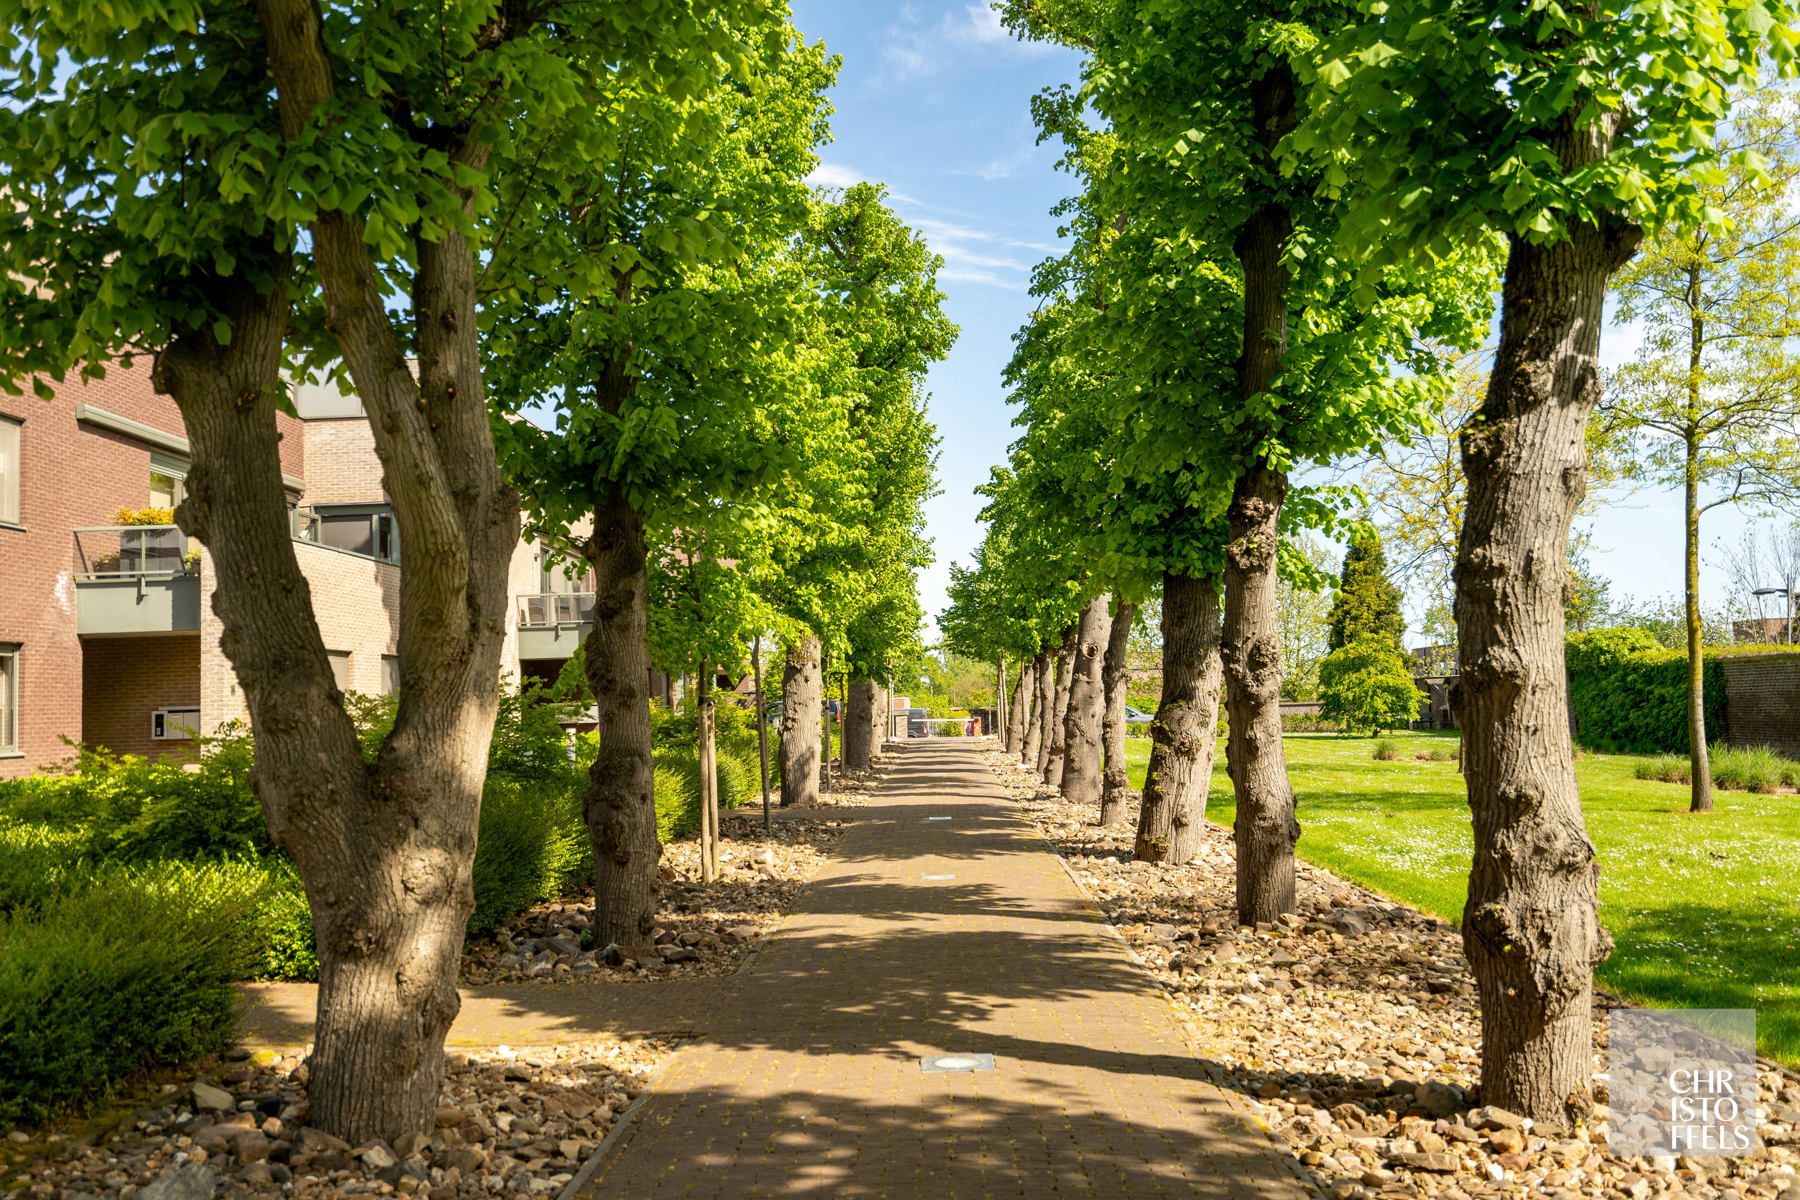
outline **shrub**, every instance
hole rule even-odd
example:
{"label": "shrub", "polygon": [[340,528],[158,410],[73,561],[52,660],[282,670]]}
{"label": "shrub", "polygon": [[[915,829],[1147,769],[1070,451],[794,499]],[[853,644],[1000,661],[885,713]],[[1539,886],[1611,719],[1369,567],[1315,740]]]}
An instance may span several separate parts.
{"label": "shrub", "polygon": [[81,831],[61,829],[42,824],[0,825],[0,916],[23,910],[33,910],[45,903],[86,886],[88,874],[83,856],[85,836]]}
{"label": "shrub", "polygon": [[117,869],[94,876],[87,887],[0,920],[0,1125],[42,1120],[151,1066],[182,1061],[223,1047],[232,1035],[236,996],[231,981],[245,974],[244,918],[256,902],[257,875],[227,864],[193,866],[169,863],[143,869]]}
{"label": "shrub", "polygon": [[248,735],[239,733],[203,741],[205,753],[191,771],[173,763],[85,750],[68,771],[0,783],[0,821],[49,825],[81,834],[80,855],[98,859],[142,863],[166,859],[193,860],[263,855],[274,851],[266,824],[248,781],[251,753]]}
{"label": "shrub", "polygon": [[488,933],[518,912],[561,894],[588,873],[591,863],[590,842],[583,818],[580,780],[566,769],[548,783],[491,778],[484,792],[473,878],[476,906],[469,923],[470,934]]}
{"label": "shrub", "polygon": [[1453,761],[1457,760],[1459,756],[1457,751],[1438,748],[1431,748],[1414,753],[1414,758],[1419,761],[1428,761],[1432,762]]}
{"label": "shrub", "polygon": [[1336,733],[1342,731],[1342,725],[1337,721],[1326,718],[1321,713],[1303,712],[1282,713],[1281,720],[1283,731],[1289,733]]}
{"label": "shrub", "polygon": [[248,940],[246,968],[251,978],[278,980],[317,980],[319,968],[310,904],[296,870],[283,859],[263,865],[264,880],[247,920]]}
{"label": "shrub", "polygon": [[1784,786],[1790,786],[1797,764],[1783,758],[1766,746],[1745,748],[1716,745],[1711,748],[1709,760],[1715,784],[1723,789],[1773,794]]}
{"label": "shrub", "polygon": [[[1800,786],[1800,763],[1783,757],[1767,747],[1742,748],[1716,743],[1709,750],[1709,761],[1714,784],[1721,789],[1765,793]],[[1681,784],[1691,782],[1690,758],[1686,755],[1665,754],[1639,761],[1634,768],[1635,777],[1639,779]]]}
{"label": "shrub", "polygon": [[1341,722],[1346,733],[1365,732],[1373,735],[1395,727],[1405,727],[1418,716],[1423,697],[1414,682],[1405,653],[1396,642],[1368,636],[1335,650],[1320,664],[1321,717]]}
{"label": "shrub", "polygon": [[1391,738],[1380,738],[1375,744],[1372,754],[1372,758],[1378,761],[1397,761],[1402,757],[1400,748],[1397,742]]}
{"label": "shrub", "polygon": [[699,809],[698,765],[675,751],[653,753],[657,831],[659,842],[665,844],[693,834],[699,829],[700,818]]}
{"label": "shrub", "polygon": [[1673,783],[1686,784],[1691,781],[1691,761],[1686,755],[1662,754],[1638,762],[1633,770],[1637,779]]}

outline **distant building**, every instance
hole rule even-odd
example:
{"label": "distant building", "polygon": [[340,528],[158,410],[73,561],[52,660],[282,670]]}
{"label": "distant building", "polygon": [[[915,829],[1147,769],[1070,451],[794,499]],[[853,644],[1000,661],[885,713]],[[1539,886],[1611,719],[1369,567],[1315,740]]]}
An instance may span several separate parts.
{"label": "distant building", "polygon": [[1733,639],[1739,644],[1786,644],[1790,643],[1789,619],[1784,617],[1761,617],[1733,621]]}
{"label": "distant building", "polygon": [[[21,776],[68,760],[74,743],[147,756],[192,757],[192,732],[208,733],[246,713],[242,691],[220,648],[221,627],[210,602],[216,580],[209,555],[162,513],[182,501],[189,464],[189,442],[176,404],[152,388],[147,358],[129,367],[113,365],[101,381],[66,380],[50,401],[0,395],[0,778]],[[332,387],[300,386],[293,392],[297,416],[279,415],[280,455],[297,556],[337,683],[345,690],[387,695],[397,688],[398,598],[404,552],[361,401]],[[503,647],[502,672],[516,679],[553,679],[591,627],[594,588],[585,563],[572,571],[543,545],[525,540],[514,554],[508,576],[516,610]],[[667,681],[653,673],[651,695],[667,695]]]}

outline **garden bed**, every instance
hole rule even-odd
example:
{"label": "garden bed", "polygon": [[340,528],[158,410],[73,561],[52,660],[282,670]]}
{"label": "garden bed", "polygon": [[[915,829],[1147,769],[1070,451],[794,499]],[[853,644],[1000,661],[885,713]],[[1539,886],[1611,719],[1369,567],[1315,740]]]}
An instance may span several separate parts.
{"label": "garden bed", "polygon": [[[1175,869],[1131,861],[1130,822],[1102,829],[1092,814],[1041,790],[1033,777],[993,754],[995,771],[1167,994],[1222,1084],[1241,1093],[1329,1196],[1358,1200],[1379,1196],[1519,1196],[1631,1198],[1683,1195],[1717,1200],[1800,1199],[1800,1078],[1767,1063],[1761,1074],[1766,1151],[1756,1158],[1651,1160],[1607,1154],[1605,1110],[1572,1137],[1546,1137],[1515,1116],[1479,1107],[1478,1085],[1479,1019],[1459,936],[1448,924],[1303,861],[1298,866],[1299,913],[1277,926],[1237,927],[1234,906],[1234,860],[1229,830],[1210,822],[1197,861]],[[1603,1031],[1608,998],[1596,1000]]]}

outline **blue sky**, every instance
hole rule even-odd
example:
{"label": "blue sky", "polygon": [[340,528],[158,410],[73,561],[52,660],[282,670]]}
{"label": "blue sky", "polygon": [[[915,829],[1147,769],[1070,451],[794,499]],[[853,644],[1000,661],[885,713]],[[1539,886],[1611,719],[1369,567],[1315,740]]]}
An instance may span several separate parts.
{"label": "blue sky", "polygon": [[[940,469],[942,493],[927,508],[938,561],[921,577],[921,598],[928,616],[943,608],[950,562],[966,562],[980,538],[978,486],[1001,461],[1015,433],[999,376],[1011,352],[1011,337],[1030,312],[1029,268],[1056,248],[1056,222],[1048,210],[1072,187],[1069,177],[1055,170],[1055,147],[1036,145],[1029,99],[1046,86],[1076,81],[1080,60],[1068,51],[1016,42],[982,0],[793,0],[796,25],[811,40],[822,40],[844,60],[834,96],[834,143],[824,148],[815,181],[840,186],[866,179],[887,183],[895,210],[922,232],[946,262],[941,278],[950,316],[963,330],[953,353],[930,374],[931,412],[943,442]],[[1647,598],[1680,593],[1680,504],[1672,493],[1640,493],[1605,503],[1592,520],[1594,566],[1614,583],[1614,594]],[[1735,537],[1744,519],[1728,509],[1708,515],[1702,535],[1710,560],[1715,539]],[[1636,343],[1635,330],[1608,328],[1602,357],[1609,365],[1629,357]],[[1722,572],[1711,563],[1704,593],[1711,604],[1727,594]]]}

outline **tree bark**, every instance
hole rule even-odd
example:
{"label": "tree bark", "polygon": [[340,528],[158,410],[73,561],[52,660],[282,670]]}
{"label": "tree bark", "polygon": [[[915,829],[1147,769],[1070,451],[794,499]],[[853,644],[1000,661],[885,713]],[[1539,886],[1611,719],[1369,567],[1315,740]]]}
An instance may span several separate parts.
{"label": "tree bark", "polygon": [[1071,691],[1073,664],[1079,626],[1072,624],[1064,632],[1062,642],[1055,655],[1055,681],[1046,717],[1041,778],[1046,785],[1060,788],[1066,749],[1066,719]]}
{"label": "tree bark", "polygon": [[822,647],[819,637],[809,634],[785,648],[782,732],[780,744],[781,774],[781,806],[786,807],[817,805],[820,798]]}
{"label": "tree bark", "polygon": [[1053,659],[1048,651],[1041,650],[1030,662],[1029,699],[1029,714],[1025,734],[1021,744],[1021,765],[1036,771],[1041,771],[1045,717],[1048,707],[1048,696],[1053,689],[1048,679],[1053,667]]}
{"label": "tree bark", "polygon": [[593,850],[596,898],[592,941],[599,949],[613,943],[629,954],[649,953],[653,933],[660,845],[657,837],[648,688],[647,613],[647,550],[642,518],[619,488],[607,488],[594,502],[594,528],[583,549],[593,570],[596,589],[593,626],[584,647],[585,673],[597,707],[598,752],[590,771],[583,811]]}
{"label": "tree bark", "polygon": [[1687,699],[1690,740],[1690,812],[1699,813],[1713,812],[1714,804],[1705,709],[1704,639],[1700,592],[1700,437],[1702,362],[1705,339],[1703,299],[1701,292],[1701,269],[1697,261],[1689,267],[1687,303],[1691,315],[1685,451],[1685,609],[1687,652]]}
{"label": "tree bark", "polygon": [[1101,736],[1105,697],[1103,673],[1112,624],[1110,594],[1104,592],[1084,605],[1071,664],[1072,679],[1062,738],[1065,752],[1060,786],[1065,798],[1077,804],[1094,806],[1098,810],[1101,801],[1103,764]]}
{"label": "tree bark", "polygon": [[1121,602],[1113,617],[1103,667],[1104,713],[1102,730],[1104,765],[1099,821],[1103,826],[1123,821],[1128,806],[1136,797],[1130,785],[1126,757],[1127,722],[1126,717],[1127,692],[1130,679],[1128,656],[1130,637],[1137,609],[1132,602]]}
{"label": "tree bark", "polygon": [[[1482,1019],[1482,1098],[1486,1102],[1558,1127],[1590,1103],[1592,969],[1611,948],[1597,916],[1597,867],[1582,815],[1573,765],[1564,664],[1564,606],[1568,531],[1586,481],[1585,428],[1602,390],[1596,361],[1607,279],[1635,248],[1636,230],[1571,223],[1566,240],[1549,246],[1513,238],[1503,289],[1499,347],[1482,410],[1461,435],[1468,499],[1455,572],[1457,621],[1462,665],[1458,711],[1474,837],[1474,855],[1463,925],[1464,946],[1477,983]],[[1565,170],[1578,170],[1604,155],[1608,129],[1571,123],[1549,139]]]}
{"label": "tree bark", "polygon": [[[416,377],[390,310],[392,287],[375,268],[360,215],[324,207],[309,225],[311,252],[331,331],[364,406],[406,559],[398,596],[400,690],[394,726],[369,767],[355,744],[315,626],[306,632],[292,606],[309,602],[290,544],[278,549],[265,539],[286,514],[277,461],[233,453],[272,447],[273,414],[259,415],[266,389],[206,398],[212,431],[191,434],[199,480],[190,475],[190,491],[215,490],[195,507],[196,534],[207,526],[221,583],[214,601],[225,627],[225,648],[243,684],[258,748],[258,789],[272,833],[294,858],[312,904],[320,961],[318,1015],[309,1084],[312,1123],[352,1143],[433,1129],[446,1033],[459,1005],[455,985],[472,891],[470,881],[509,601],[506,573],[519,533],[519,498],[502,480],[490,428],[477,335],[474,247],[454,228],[414,239],[409,312]],[[333,103],[337,75],[316,5],[306,0],[257,0],[283,139],[301,141],[318,112]],[[479,107],[454,124],[396,125],[400,137],[416,137],[477,178],[486,170],[491,146]],[[286,627],[275,639],[258,632],[276,606]],[[229,550],[241,526],[259,531],[255,544]],[[475,193],[462,187],[456,201],[472,219]],[[222,398],[240,411],[241,425],[217,408]],[[249,337],[259,353],[271,352],[266,336]],[[258,476],[241,494],[232,478]],[[169,379],[184,374],[177,354]]]}
{"label": "tree bark", "polygon": [[1198,852],[1215,751],[1222,670],[1220,653],[1221,617],[1219,592],[1215,583],[1168,572],[1165,576],[1162,609],[1163,697],[1152,726],[1152,746],[1134,850],[1136,860],[1176,865],[1187,863]]}
{"label": "tree bark", "polygon": [[1241,476],[1228,512],[1229,532],[1226,559],[1226,597],[1221,646],[1229,722],[1228,761],[1237,807],[1235,824],[1237,914],[1241,925],[1271,922],[1296,909],[1294,847],[1300,831],[1295,815],[1295,799],[1287,776],[1279,704],[1281,673],[1278,636],[1276,549],[1279,509],[1287,487],[1285,475],[1258,465]]}
{"label": "tree bark", "polygon": [[1009,704],[1004,750],[1008,755],[1021,756],[1026,739],[1030,708],[1028,695],[1034,679],[1032,660],[1028,660],[1021,664]]}
{"label": "tree bark", "polygon": [[703,661],[699,671],[697,703],[701,820],[701,870],[703,883],[714,883],[718,876],[718,828],[716,734],[711,664]]}
{"label": "tree bark", "polygon": [[[1224,615],[1221,650],[1230,723],[1228,758],[1237,806],[1234,836],[1237,852],[1236,888],[1238,919],[1243,925],[1274,921],[1295,907],[1294,846],[1299,833],[1281,738],[1277,554],[1279,515],[1288,487],[1285,475],[1264,461],[1252,461],[1237,479],[1228,511]],[[1293,224],[1282,196],[1270,196],[1253,209],[1238,234],[1234,247],[1244,275],[1244,332],[1239,371],[1240,394],[1247,404],[1272,390],[1287,351],[1289,271],[1283,255]],[[1296,80],[1285,64],[1268,69],[1250,88],[1259,162],[1274,175],[1276,145],[1294,125]]]}
{"label": "tree bark", "polygon": [[872,766],[873,756],[877,686],[871,679],[852,679],[849,684],[843,741],[844,764],[847,771],[866,771]]}

